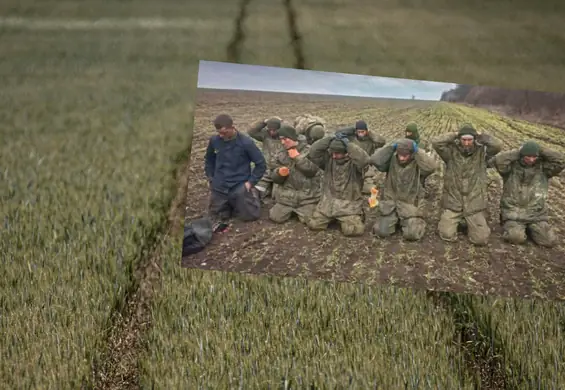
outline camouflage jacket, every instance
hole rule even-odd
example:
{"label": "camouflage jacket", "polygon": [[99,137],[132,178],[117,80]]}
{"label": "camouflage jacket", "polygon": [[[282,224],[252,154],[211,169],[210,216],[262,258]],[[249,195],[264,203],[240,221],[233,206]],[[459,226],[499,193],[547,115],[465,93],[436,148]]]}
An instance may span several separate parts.
{"label": "camouflage jacket", "polygon": [[251,138],[262,143],[262,151],[265,158],[268,170],[272,170],[278,166],[278,161],[282,153],[286,156],[286,152],[281,142],[278,138],[274,138],[269,135],[264,121],[260,121],[253,125],[247,132]]}
{"label": "camouflage jacket", "polygon": [[466,157],[461,151],[460,146],[455,142],[458,136],[456,132],[452,132],[440,136],[431,141],[435,151],[445,163],[444,181],[442,201],[442,208],[456,212],[460,212],[468,216],[486,210],[488,203],[488,196],[487,192],[489,180],[487,173],[487,160],[501,151],[502,147],[502,141],[484,134],[489,140],[485,145],[477,146],[474,153]]}
{"label": "camouflage jacket", "polygon": [[561,153],[540,146],[540,157],[533,166],[525,166],[521,162],[519,149],[504,152],[489,160],[489,165],[497,170],[503,180],[503,190],[500,203],[502,221],[511,220],[526,223],[538,222],[548,220],[548,208],[547,203],[549,182],[550,178],[559,174],[565,167],[565,156]]}
{"label": "camouflage jacket", "polygon": [[336,133],[343,133],[347,135],[350,141],[358,145],[370,156],[378,149],[384,146],[386,142],[385,138],[371,130],[368,131],[368,138],[361,140],[356,135],[356,130],[354,126],[352,126],[336,130]]}
{"label": "camouflage jacket", "polygon": [[438,162],[431,156],[427,154],[424,150],[420,149],[413,155],[413,159],[405,166],[400,165],[396,157],[396,153],[393,148],[392,143],[378,150],[371,156],[370,163],[376,167],[380,172],[386,173],[384,187],[380,194],[379,210],[382,215],[389,215],[395,211],[400,218],[423,217],[424,213],[420,202],[423,196],[423,190],[422,183],[424,179],[435,172],[439,167]]}
{"label": "camouflage jacket", "polygon": [[295,208],[310,204],[316,204],[320,200],[321,192],[321,180],[323,172],[311,161],[307,158],[310,147],[305,141],[299,143],[297,149],[300,154],[292,160],[287,154],[287,158],[279,160],[279,167],[286,166],[289,170],[289,176],[281,176],[279,173],[279,168],[273,170],[271,176],[274,183],[278,185],[274,197],[276,203]]}
{"label": "camouflage jacket", "polygon": [[369,163],[369,156],[362,148],[350,142],[347,147],[348,159],[345,163],[339,163],[334,161],[328,149],[333,137],[325,137],[315,142],[311,147],[308,158],[324,171],[322,183],[322,193],[320,202],[318,205],[318,210],[328,217],[331,218],[354,215],[363,215],[363,203],[364,199],[362,194],[364,170]]}

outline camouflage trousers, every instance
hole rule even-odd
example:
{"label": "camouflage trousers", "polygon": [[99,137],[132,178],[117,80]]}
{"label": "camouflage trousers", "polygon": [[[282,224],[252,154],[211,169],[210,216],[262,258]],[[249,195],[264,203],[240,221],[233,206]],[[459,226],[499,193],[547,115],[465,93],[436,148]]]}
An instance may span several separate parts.
{"label": "camouflage trousers", "polygon": [[379,173],[374,166],[369,166],[365,172],[364,177],[364,181],[363,185],[362,192],[365,195],[370,195],[372,186],[373,187],[379,187]]}
{"label": "camouflage trousers", "polygon": [[418,241],[424,236],[427,225],[426,221],[422,217],[400,218],[396,212],[391,213],[393,214],[385,215],[379,215],[372,229],[373,234],[379,237],[384,238],[394,234],[399,229],[401,230],[403,238],[410,241]]}
{"label": "camouflage trousers", "polygon": [[458,230],[463,227],[467,232],[469,240],[472,244],[481,246],[487,244],[491,231],[486,219],[485,212],[479,212],[469,216],[465,216],[461,213],[445,209],[442,213],[438,225],[438,229],[440,237],[443,241],[453,242],[457,241]]}
{"label": "camouflage trousers", "polygon": [[529,236],[533,242],[540,246],[547,247],[553,247],[556,243],[556,236],[554,231],[548,222],[544,221],[529,223],[522,223],[510,220],[503,222],[503,239],[512,244],[519,245],[525,243],[528,237]]}
{"label": "camouflage trousers", "polygon": [[298,207],[292,207],[284,205],[280,203],[276,203],[269,211],[269,216],[270,220],[276,223],[283,223],[289,220],[292,216],[296,215],[298,219],[301,223],[306,223],[307,218],[311,217],[316,207],[316,204],[310,204]]}
{"label": "camouflage trousers", "polygon": [[337,220],[340,225],[341,232],[345,236],[359,236],[364,234],[365,228],[364,220],[362,215],[355,215],[343,216],[332,218],[325,215],[318,210],[314,210],[312,216],[306,220],[306,225],[312,230],[326,230],[329,224],[335,220]]}
{"label": "camouflage trousers", "polygon": [[243,221],[253,221],[260,218],[261,206],[258,191],[254,189],[247,191],[244,185],[240,185],[226,194],[212,190],[211,192],[209,208],[209,217],[215,222],[226,222],[234,216]]}

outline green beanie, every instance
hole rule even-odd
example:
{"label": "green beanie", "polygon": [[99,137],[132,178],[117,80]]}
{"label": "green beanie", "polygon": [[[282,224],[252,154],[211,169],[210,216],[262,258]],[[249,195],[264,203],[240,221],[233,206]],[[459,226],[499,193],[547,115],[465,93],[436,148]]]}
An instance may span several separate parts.
{"label": "green beanie", "polygon": [[475,128],[470,124],[465,124],[459,129],[458,134],[458,136],[461,137],[466,135],[470,135],[474,137],[476,137],[478,134]]}
{"label": "green beanie", "polygon": [[340,153],[346,153],[347,149],[345,144],[341,141],[337,139],[334,139],[330,142],[329,149],[331,152]]}
{"label": "green beanie", "polygon": [[528,141],[524,143],[520,149],[520,154],[522,157],[527,156],[537,156],[539,155],[540,147],[536,142],[532,141]]}
{"label": "green beanie", "polygon": [[410,139],[411,139],[415,140],[419,138],[419,132],[418,127],[416,123],[409,123],[406,127],[405,131],[408,133],[410,133]]}
{"label": "green beanie", "polygon": [[290,139],[294,141],[298,141],[298,135],[294,127],[292,127],[288,125],[283,125],[277,132],[279,137],[289,138]]}
{"label": "green beanie", "polygon": [[267,128],[271,130],[278,130],[281,126],[281,122],[279,119],[275,118],[270,118],[272,119],[267,120],[266,125]]}

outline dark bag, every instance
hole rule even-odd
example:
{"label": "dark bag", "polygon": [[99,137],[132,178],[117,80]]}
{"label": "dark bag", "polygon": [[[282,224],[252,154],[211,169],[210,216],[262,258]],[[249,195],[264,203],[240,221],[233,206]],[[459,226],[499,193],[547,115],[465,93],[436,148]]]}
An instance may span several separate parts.
{"label": "dark bag", "polygon": [[182,255],[183,257],[198,253],[204,249],[205,247],[212,239],[214,227],[212,221],[206,217],[194,220],[187,224],[184,229],[183,250]]}

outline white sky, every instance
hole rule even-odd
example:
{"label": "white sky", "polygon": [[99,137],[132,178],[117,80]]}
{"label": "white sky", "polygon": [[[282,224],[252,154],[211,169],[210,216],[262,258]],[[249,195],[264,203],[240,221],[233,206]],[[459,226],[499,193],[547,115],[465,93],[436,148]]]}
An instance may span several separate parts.
{"label": "white sky", "polygon": [[456,84],[450,83],[437,82],[338,73],[263,66],[210,61],[200,61],[199,65],[198,82],[198,88],[251,90],[262,91],[286,92],[387,98],[411,99],[413,94],[417,100],[439,100],[442,92],[454,88]]}

